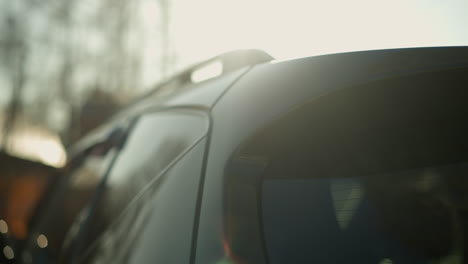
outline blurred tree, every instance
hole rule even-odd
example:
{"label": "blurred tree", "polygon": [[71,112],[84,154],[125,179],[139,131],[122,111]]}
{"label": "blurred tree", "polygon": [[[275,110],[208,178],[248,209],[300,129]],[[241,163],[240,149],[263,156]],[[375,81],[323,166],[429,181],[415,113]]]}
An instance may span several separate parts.
{"label": "blurred tree", "polygon": [[51,0],[18,0],[14,1],[0,0],[0,82],[0,86],[11,93],[0,92],[0,98],[9,96],[9,102],[4,106],[2,143],[4,148],[10,136],[15,130],[15,119],[19,116],[29,122],[46,126],[59,133],[66,144],[70,144],[76,138],[74,130],[79,129],[73,120],[78,120],[81,108],[92,87],[97,87],[124,102],[166,76],[173,70],[173,51],[170,44],[169,26],[170,10],[169,0],[67,0],[63,1]]}
{"label": "blurred tree", "polygon": [[77,129],[74,130],[75,134],[74,133],[75,140],[83,136],[95,128],[102,124],[102,120],[105,120],[112,116],[120,108],[120,104],[115,97],[112,96],[112,94],[105,92],[98,88],[96,88],[88,97],[83,105],[80,109],[78,121],[77,119],[76,122]]}

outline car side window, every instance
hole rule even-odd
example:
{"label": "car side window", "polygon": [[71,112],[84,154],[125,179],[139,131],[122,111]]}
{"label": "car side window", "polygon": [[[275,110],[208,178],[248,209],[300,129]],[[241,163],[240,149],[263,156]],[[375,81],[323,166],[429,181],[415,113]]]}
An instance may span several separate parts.
{"label": "car side window", "polygon": [[186,153],[176,163],[172,163],[164,174],[156,180],[150,183],[146,189],[134,200],[122,214],[97,241],[90,249],[85,252],[79,263],[189,263],[192,249],[193,231],[196,224],[196,204],[206,143],[205,138]]}
{"label": "car side window", "polygon": [[[82,240],[79,251],[83,253],[88,251],[95,246],[100,238],[121,216],[124,211],[136,209],[130,209],[126,208],[140,198],[148,188],[161,180],[165,172],[172,164],[205,136],[208,130],[208,119],[204,114],[194,111],[178,110],[174,111],[148,113],[138,118],[115,162],[105,183],[94,213],[90,215],[89,227],[85,234],[80,234]],[[69,232],[69,237],[72,241],[80,232],[76,226]],[[68,257],[77,249],[66,249]],[[74,224],[79,225],[78,220]],[[195,206],[195,197],[193,202]]]}

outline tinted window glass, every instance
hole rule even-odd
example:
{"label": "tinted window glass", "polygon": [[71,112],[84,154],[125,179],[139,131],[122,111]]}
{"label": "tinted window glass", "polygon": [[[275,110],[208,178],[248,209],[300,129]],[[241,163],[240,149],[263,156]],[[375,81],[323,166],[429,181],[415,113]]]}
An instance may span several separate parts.
{"label": "tinted window glass", "polygon": [[[73,247],[77,247],[76,241],[80,235],[79,252],[93,245],[98,237],[119,217],[131,201],[145,190],[151,182],[157,181],[172,162],[185,152],[203,137],[207,131],[208,127],[207,119],[202,113],[187,111],[172,111],[170,112],[159,112],[146,114],[138,118],[129,136],[123,149],[118,153],[118,157],[103,188],[98,195],[98,203],[90,218],[85,220],[89,222],[89,229],[80,231],[80,220],[76,221],[76,227],[69,234]],[[68,257],[74,257],[72,251],[68,250]]]}
{"label": "tinted window glass", "polygon": [[[468,247],[468,195],[468,137],[468,94],[466,90],[468,79],[465,69],[456,71],[421,74],[346,89],[321,97],[298,108],[264,128],[241,148],[233,160],[246,159],[263,171],[252,174],[253,170],[240,163],[243,170],[237,169],[237,174],[228,167],[227,225],[232,255],[241,259],[250,259],[253,238],[246,239],[254,231],[261,237],[266,257],[271,263],[463,263]],[[249,201],[235,193],[250,193]],[[259,166],[259,159],[265,165]]]}
{"label": "tinted window glass", "polygon": [[143,232],[136,242],[137,246],[129,259],[129,263],[189,263],[190,259],[190,251],[192,243],[192,233],[195,223],[195,208],[203,157],[203,153],[205,148],[205,142],[202,142],[168,172],[166,178],[153,197],[149,196],[145,196],[150,199],[147,206],[149,211],[148,219],[148,223]]}
{"label": "tinted window glass", "polygon": [[457,181],[462,184],[459,179],[468,173],[468,164],[457,164],[448,166],[422,168],[409,171],[349,178],[265,179],[262,185],[262,208],[263,228],[267,252],[271,263],[432,263],[462,263],[463,251],[460,243],[462,235],[460,227],[466,221],[449,201],[455,193],[450,182]]}
{"label": "tinted window glass", "polygon": [[143,192],[138,195],[123,212],[123,214],[112,223],[107,230],[91,248],[80,257],[84,257],[83,263],[189,263],[192,240],[192,233],[195,223],[196,202],[205,148],[205,139],[190,149],[182,158],[168,168],[167,172],[149,182]]}

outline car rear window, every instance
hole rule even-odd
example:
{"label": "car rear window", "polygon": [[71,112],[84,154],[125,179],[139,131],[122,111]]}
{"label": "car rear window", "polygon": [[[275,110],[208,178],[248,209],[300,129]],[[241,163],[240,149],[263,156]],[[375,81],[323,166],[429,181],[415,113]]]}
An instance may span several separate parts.
{"label": "car rear window", "polygon": [[[263,252],[255,257],[272,263],[464,263],[468,245],[468,102],[468,75],[465,69],[441,72],[423,73],[364,84],[328,94],[305,103],[261,129],[240,147],[233,160],[250,160],[256,169],[245,170],[246,163],[239,163],[228,170],[226,207],[229,214],[227,226],[230,249],[238,259],[249,260],[261,247]],[[235,193],[248,194],[251,198],[241,197]],[[252,247],[254,242],[263,246]]]}

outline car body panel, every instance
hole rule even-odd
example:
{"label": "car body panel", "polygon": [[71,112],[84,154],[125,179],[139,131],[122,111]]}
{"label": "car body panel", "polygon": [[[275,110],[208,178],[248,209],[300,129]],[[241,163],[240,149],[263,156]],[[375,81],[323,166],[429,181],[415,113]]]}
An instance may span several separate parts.
{"label": "car body panel", "polygon": [[445,48],[436,48],[406,49],[369,51],[337,54],[320,56],[257,66],[232,87],[213,109],[213,128],[210,152],[205,179],[200,219],[200,226],[198,240],[197,263],[206,263],[219,259],[226,254],[225,249],[221,241],[222,235],[219,230],[219,219],[223,217],[223,202],[224,180],[222,176],[227,162],[238,146],[258,129],[274,119],[313,99],[336,90],[348,88],[373,81],[382,80],[423,72],[462,68],[468,66],[468,47],[457,47]]}

